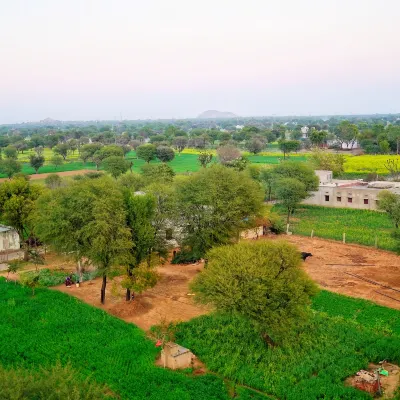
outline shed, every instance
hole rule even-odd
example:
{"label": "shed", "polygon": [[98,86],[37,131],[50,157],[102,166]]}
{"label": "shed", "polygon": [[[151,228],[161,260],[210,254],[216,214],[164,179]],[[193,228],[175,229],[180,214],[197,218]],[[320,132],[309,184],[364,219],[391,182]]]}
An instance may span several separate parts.
{"label": "shed", "polygon": [[177,369],[181,369],[188,368],[192,366],[195,358],[194,354],[188,349],[181,346],[175,343],[169,342],[165,344],[165,345],[161,353],[161,362],[164,366],[174,370]]}
{"label": "shed", "polygon": [[13,227],[2,225],[0,225],[0,252],[4,251],[13,250],[19,250],[20,248],[20,242],[18,233]]}

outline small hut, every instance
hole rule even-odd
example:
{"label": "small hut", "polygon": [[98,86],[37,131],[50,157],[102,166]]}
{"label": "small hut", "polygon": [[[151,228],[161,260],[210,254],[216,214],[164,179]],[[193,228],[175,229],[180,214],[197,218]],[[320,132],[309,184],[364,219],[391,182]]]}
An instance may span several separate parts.
{"label": "small hut", "polygon": [[181,369],[188,368],[192,366],[195,358],[194,354],[188,349],[181,346],[175,343],[169,342],[165,344],[165,345],[161,353],[161,362],[164,366],[174,370],[177,369]]}

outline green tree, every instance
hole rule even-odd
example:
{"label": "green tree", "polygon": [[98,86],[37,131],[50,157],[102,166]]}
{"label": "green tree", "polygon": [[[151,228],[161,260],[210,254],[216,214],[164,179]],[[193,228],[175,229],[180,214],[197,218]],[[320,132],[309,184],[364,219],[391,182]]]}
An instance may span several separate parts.
{"label": "green tree", "polygon": [[390,145],[388,141],[389,140],[383,140],[379,142],[380,153],[381,152],[383,154],[388,154],[390,151]]}
{"label": "green tree", "polygon": [[286,159],[286,156],[290,154],[292,152],[300,150],[301,144],[299,141],[293,140],[288,140],[282,139],[278,142],[280,150],[282,151],[284,155],[284,159]]}
{"label": "green tree", "polygon": [[335,134],[337,139],[341,145],[346,144],[347,148],[352,148],[357,139],[359,134],[358,127],[354,124],[352,124],[348,121],[343,121],[336,127],[335,132]]}
{"label": "green tree", "polygon": [[228,243],[238,237],[240,231],[252,225],[262,211],[263,199],[264,195],[259,185],[243,172],[238,172],[220,165],[215,165],[210,168],[202,169],[198,172],[177,183],[177,207],[180,215],[182,232],[184,236],[183,245],[188,246],[197,257],[203,257],[205,252],[215,245]]}
{"label": "green tree", "polygon": [[170,183],[174,180],[175,173],[172,168],[168,165],[163,163],[164,164],[154,164],[150,165],[150,164],[143,165],[141,169],[145,184],[148,185],[154,183]]}
{"label": "green tree", "polygon": [[251,153],[256,154],[260,153],[263,149],[264,148],[264,144],[260,139],[256,138],[251,138],[246,144],[247,149],[251,152]]}
{"label": "green tree", "polygon": [[320,170],[328,170],[333,172],[334,177],[340,176],[344,172],[344,168],[345,158],[343,154],[336,153],[332,153],[318,148],[313,148],[310,155],[309,160],[313,168]]}
{"label": "green tree", "polygon": [[50,163],[55,166],[56,171],[58,167],[62,165],[63,165],[63,160],[62,156],[56,155],[52,157],[51,156]]}
{"label": "green tree", "polygon": [[65,161],[70,149],[69,145],[64,143],[65,144],[61,143],[62,144],[59,144],[53,148],[53,152],[57,155],[63,156],[62,157],[64,161]]}
{"label": "green tree", "polygon": [[139,293],[147,288],[154,286],[156,280],[156,276],[149,265],[145,266],[141,266],[142,262],[150,257],[155,243],[155,229],[152,224],[155,212],[155,199],[150,195],[136,195],[126,190],[125,197],[125,205],[127,212],[127,225],[131,232],[133,245],[131,249],[131,256],[127,265],[127,277],[123,283],[126,288],[126,300],[128,301],[134,298],[134,291],[131,295],[131,290],[135,291]]}
{"label": "green tree", "polygon": [[103,160],[109,157],[124,157],[124,151],[122,147],[121,146],[113,145],[108,145],[102,147],[94,153]]}
{"label": "green tree", "polygon": [[382,190],[378,195],[378,209],[386,212],[395,225],[396,229],[399,227],[400,221],[400,196],[387,190]]}
{"label": "green tree", "polygon": [[311,296],[316,295],[317,287],[300,267],[301,259],[298,250],[292,245],[284,241],[258,241],[256,242],[242,242],[238,244],[214,248],[207,254],[208,266],[195,279],[192,285],[192,290],[196,293],[195,300],[202,303],[213,305],[217,310],[228,313],[237,313],[248,319],[260,333],[264,340],[270,345],[280,344],[291,340],[308,320],[310,315]]}
{"label": "green tree", "polygon": [[18,153],[16,147],[12,146],[13,145],[9,145],[3,149],[3,152],[6,158],[9,159],[14,159],[16,160],[18,156]]}
{"label": "green tree", "polygon": [[172,148],[171,148],[167,146],[159,146],[156,151],[156,155],[159,160],[164,163],[169,162],[173,160],[175,156],[175,153]]}
{"label": "green tree", "polygon": [[289,224],[290,218],[290,214],[293,212],[300,202],[309,196],[305,184],[297,179],[293,178],[281,178],[274,182],[275,188],[275,193],[276,197],[280,202],[287,210],[287,224]]}
{"label": "green tree", "polygon": [[396,152],[397,156],[399,154],[400,146],[400,126],[395,126],[391,125],[388,129],[388,138],[392,141],[396,143]]}
{"label": "green tree", "polygon": [[188,141],[187,137],[183,136],[178,136],[173,139],[173,145],[178,152],[179,154],[187,147]]}
{"label": "green tree", "polygon": [[55,174],[49,174],[45,179],[45,183],[46,187],[50,189],[54,189],[60,187],[62,184],[62,179],[59,175]]}
{"label": "green tree", "polygon": [[97,143],[92,143],[90,144],[86,144],[81,147],[80,156],[81,159],[85,162],[86,162],[93,157],[96,152],[101,149],[102,145],[103,144]]}
{"label": "green tree", "polygon": [[1,173],[6,175],[10,180],[13,175],[14,175],[20,172],[21,170],[21,163],[19,163],[16,159],[10,158],[6,158],[8,159],[0,160],[0,171]]}
{"label": "green tree", "polygon": [[31,167],[34,168],[36,174],[37,174],[39,169],[44,165],[44,161],[45,161],[44,157],[40,155],[35,155],[31,154],[29,158]]}
{"label": "green tree", "polygon": [[119,156],[112,156],[105,158],[103,161],[103,166],[105,171],[109,173],[116,179],[121,175],[126,173],[129,169],[130,165],[129,161],[128,161],[123,158]]}
{"label": "green tree", "polygon": [[27,180],[22,177],[18,177],[2,183],[0,186],[0,211],[2,222],[13,227],[18,232],[20,243],[24,251],[24,259],[28,260],[28,246],[25,241],[25,238],[31,236],[34,226],[33,220],[36,208],[36,201],[43,189],[38,185],[32,184]]}
{"label": "green tree", "polygon": [[137,156],[139,159],[143,159],[146,163],[150,163],[150,161],[155,159],[156,157],[156,146],[155,146],[151,144],[145,144],[138,147],[137,146],[136,152]]}
{"label": "green tree", "polygon": [[206,168],[208,164],[210,164],[212,161],[213,155],[211,152],[203,151],[201,152],[200,152],[198,156],[198,160],[201,166],[201,167]]}
{"label": "green tree", "polygon": [[325,131],[315,130],[317,129],[312,128],[311,131],[308,136],[311,143],[315,146],[316,146],[320,147],[325,141],[327,137],[327,132]]}
{"label": "green tree", "polygon": [[101,272],[103,281],[101,289],[101,301],[104,305],[107,277],[113,266],[124,265],[129,261],[129,256],[132,245],[130,229],[126,226],[126,213],[122,194],[116,182],[107,177],[95,179],[84,179],[73,183],[66,187],[45,193],[38,201],[38,210],[36,220],[36,231],[38,236],[43,242],[51,245],[59,252],[73,252],[75,259],[79,262],[84,256]]}
{"label": "green tree", "polygon": [[304,163],[301,163],[289,161],[286,161],[274,166],[272,170],[276,180],[283,178],[294,178],[298,180],[304,184],[307,191],[308,192],[314,191],[318,190],[319,180],[314,171],[311,167]]}

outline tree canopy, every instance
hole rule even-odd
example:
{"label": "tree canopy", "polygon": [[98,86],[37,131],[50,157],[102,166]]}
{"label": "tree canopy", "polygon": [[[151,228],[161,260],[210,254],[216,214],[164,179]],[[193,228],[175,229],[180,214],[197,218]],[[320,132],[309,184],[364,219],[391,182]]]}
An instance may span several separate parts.
{"label": "tree canopy", "polygon": [[207,255],[208,265],[195,279],[192,285],[192,290],[196,293],[195,300],[199,302],[212,305],[222,312],[241,314],[255,325],[268,344],[279,344],[294,337],[296,330],[306,322],[310,313],[311,298],[317,291],[316,285],[312,281],[300,267],[301,259],[298,250],[292,245],[284,241],[257,241],[255,242],[242,242],[238,244],[219,247],[210,250]]}

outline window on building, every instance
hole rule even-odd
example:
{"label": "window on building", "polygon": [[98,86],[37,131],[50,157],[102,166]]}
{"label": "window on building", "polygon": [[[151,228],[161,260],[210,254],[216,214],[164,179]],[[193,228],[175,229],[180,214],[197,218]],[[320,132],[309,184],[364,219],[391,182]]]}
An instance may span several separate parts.
{"label": "window on building", "polygon": [[341,197],[339,196],[336,198],[337,202],[341,202]]}
{"label": "window on building", "polygon": [[348,199],[348,203],[352,203],[352,197],[348,197],[347,201]]}
{"label": "window on building", "polygon": [[369,199],[364,198],[364,204],[367,205],[369,204]]}
{"label": "window on building", "polygon": [[329,201],[329,195],[325,195],[325,201]]}
{"label": "window on building", "polygon": [[166,240],[172,240],[173,238],[173,230],[171,228],[167,228],[169,229],[166,229]]}

